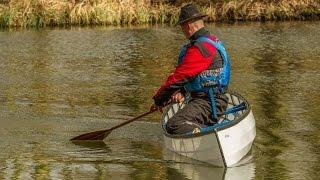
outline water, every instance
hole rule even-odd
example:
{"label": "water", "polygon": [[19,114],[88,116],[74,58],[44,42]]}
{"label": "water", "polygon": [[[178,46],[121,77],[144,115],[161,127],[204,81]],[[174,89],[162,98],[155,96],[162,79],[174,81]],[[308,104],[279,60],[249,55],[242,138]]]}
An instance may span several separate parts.
{"label": "water", "polygon": [[110,28],[85,28],[1,31],[0,36],[0,166],[0,179],[120,179],[299,179],[317,179],[320,175],[320,100],[319,96],[320,82],[320,22],[282,22],[280,23],[244,23],[233,25],[222,24],[208,25],[209,30],[224,41],[232,59],[232,79],[230,88],[238,91],[251,102],[257,125],[257,137],[248,161],[239,167],[226,169],[213,167],[172,154],[164,149],[160,125],[160,114],[154,114],[112,132],[103,143],[89,143],[75,144],[68,141],[71,137],[93,130],[108,128],[147,111],[152,102],[151,98],[154,91],[172,70],[180,47],[186,41],[177,29],[163,26]]}

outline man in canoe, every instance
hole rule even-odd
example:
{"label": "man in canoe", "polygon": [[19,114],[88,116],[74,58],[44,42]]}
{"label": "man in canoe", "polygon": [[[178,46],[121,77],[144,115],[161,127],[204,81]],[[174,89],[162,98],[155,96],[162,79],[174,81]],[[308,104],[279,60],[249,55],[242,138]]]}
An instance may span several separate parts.
{"label": "man in canoe", "polygon": [[188,94],[190,99],[184,108],[176,113],[166,124],[166,129],[169,134],[182,134],[192,132],[198,132],[200,128],[212,125],[218,122],[226,108],[228,100],[224,93],[226,91],[230,77],[230,66],[228,57],[222,43],[208,32],[205,27],[203,19],[206,15],[201,13],[194,4],[188,4],[181,8],[178,24],[181,28],[186,38],[189,39],[189,43],[184,46],[180,52],[178,62],[174,72],[170,74],[166,80],[157,91],[153,97],[154,101],[154,105],[150,109],[160,109],[171,100],[174,102],[183,102]]}

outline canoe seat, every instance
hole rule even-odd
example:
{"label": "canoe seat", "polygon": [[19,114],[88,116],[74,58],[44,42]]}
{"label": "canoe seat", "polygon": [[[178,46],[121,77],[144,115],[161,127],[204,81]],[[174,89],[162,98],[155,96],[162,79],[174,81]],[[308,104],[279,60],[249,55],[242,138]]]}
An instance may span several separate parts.
{"label": "canoe seat", "polygon": [[[208,126],[200,129],[200,133],[211,131],[213,130],[221,127],[227,125],[232,122],[230,119],[224,118],[217,123],[211,126]],[[231,108],[227,109],[224,113],[224,115],[230,114],[232,113],[235,117],[239,117],[241,115],[238,112],[247,108],[246,104],[243,102],[239,104],[234,106]],[[226,115],[225,117],[227,117]]]}

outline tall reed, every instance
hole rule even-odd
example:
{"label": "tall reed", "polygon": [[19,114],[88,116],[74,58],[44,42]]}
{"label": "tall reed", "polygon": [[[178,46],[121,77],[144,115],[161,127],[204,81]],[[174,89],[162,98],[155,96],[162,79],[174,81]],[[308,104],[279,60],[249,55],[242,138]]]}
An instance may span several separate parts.
{"label": "tall reed", "polygon": [[[160,23],[165,23],[174,24],[177,20],[180,6],[184,4],[175,4],[168,0],[4,0],[0,1],[0,27],[33,27],[56,26],[81,25],[110,25],[133,24]],[[320,1],[318,0],[222,0],[209,1],[201,0],[202,7],[201,10],[209,16],[207,21],[242,21],[289,20],[296,19],[300,20],[311,19],[320,19]]]}

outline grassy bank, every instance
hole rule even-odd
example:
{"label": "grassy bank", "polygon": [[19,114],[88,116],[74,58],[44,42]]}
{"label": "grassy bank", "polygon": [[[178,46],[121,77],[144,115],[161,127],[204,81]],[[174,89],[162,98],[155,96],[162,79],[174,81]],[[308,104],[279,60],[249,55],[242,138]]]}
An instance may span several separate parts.
{"label": "grassy bank", "polygon": [[[176,22],[181,4],[179,1],[151,0],[0,0],[0,27],[33,27],[56,26],[83,25],[111,25],[134,24],[159,23],[167,23],[172,24]],[[207,1],[201,0],[201,10],[205,13],[209,15],[207,21],[249,21],[286,20],[293,20],[320,19],[320,0],[225,0]]]}

